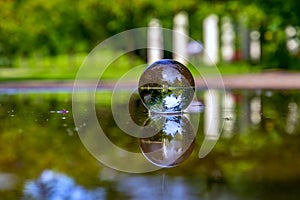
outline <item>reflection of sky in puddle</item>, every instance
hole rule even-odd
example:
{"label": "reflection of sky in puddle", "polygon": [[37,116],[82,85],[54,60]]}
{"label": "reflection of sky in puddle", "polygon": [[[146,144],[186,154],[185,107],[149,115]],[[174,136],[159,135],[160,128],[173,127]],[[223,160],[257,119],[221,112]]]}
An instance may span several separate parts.
{"label": "reflection of sky in puddle", "polygon": [[105,191],[100,188],[93,190],[88,190],[81,186],[76,184],[73,179],[61,173],[58,173],[51,170],[44,170],[38,179],[29,181],[25,184],[24,195],[25,199],[31,199],[42,200],[40,199],[49,200],[60,200],[58,199],[65,200],[65,199],[72,200],[87,200],[104,199],[105,195]]}

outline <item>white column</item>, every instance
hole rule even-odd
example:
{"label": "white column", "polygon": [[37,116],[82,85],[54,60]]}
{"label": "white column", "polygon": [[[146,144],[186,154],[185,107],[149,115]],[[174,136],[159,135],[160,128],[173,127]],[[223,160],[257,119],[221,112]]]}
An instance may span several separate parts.
{"label": "white column", "polygon": [[219,44],[218,33],[219,35],[218,26],[218,16],[214,14],[210,15],[204,20],[203,25],[203,29],[204,33],[203,37],[204,41],[204,48],[206,52],[205,51],[204,58],[204,62],[209,65],[213,65],[219,61],[219,57],[218,52]]}
{"label": "white column", "polygon": [[251,31],[250,36],[250,57],[251,61],[256,62],[258,62],[260,60],[261,56],[261,50],[260,37],[260,33],[258,31],[254,30],[255,31]]}
{"label": "white column", "polygon": [[181,12],[175,16],[174,19],[173,38],[173,59],[185,65],[187,63],[188,57],[187,51],[188,39],[189,39],[188,34],[188,17],[187,13],[183,12]]}
{"label": "white column", "polygon": [[157,19],[152,19],[149,23],[147,45],[148,45],[147,54],[147,58],[148,64],[150,64],[154,62],[163,58],[163,40],[162,29],[160,23],[161,22]]}
{"label": "white column", "polygon": [[288,26],[285,30],[286,35],[287,39],[287,43],[286,44],[288,51],[292,54],[296,55],[298,53],[299,49],[299,42],[297,38],[297,30],[292,26]]}
{"label": "white column", "polygon": [[222,42],[222,49],[221,47],[222,53],[222,59],[227,62],[229,62],[233,60],[235,51],[235,34],[234,30],[233,25],[230,18],[228,17],[224,17],[222,20],[222,38],[221,36]]}

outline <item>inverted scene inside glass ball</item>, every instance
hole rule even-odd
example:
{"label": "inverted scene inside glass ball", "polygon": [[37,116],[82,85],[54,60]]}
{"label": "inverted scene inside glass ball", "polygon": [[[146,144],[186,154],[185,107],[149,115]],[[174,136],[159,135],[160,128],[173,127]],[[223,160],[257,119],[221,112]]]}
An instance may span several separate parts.
{"label": "inverted scene inside glass ball", "polygon": [[[140,138],[140,147],[145,157],[152,163],[160,167],[168,168],[176,166],[184,161],[189,157],[193,150],[195,142],[195,134],[193,130],[192,126],[187,118],[183,116],[169,116],[165,117],[159,116],[155,116],[146,121],[145,126],[151,123],[153,129],[158,130],[156,134],[153,136],[145,138]],[[141,132],[142,136],[147,133],[147,130],[145,128],[146,132]]]}
{"label": "inverted scene inside glass ball", "polygon": [[151,112],[158,113],[176,113],[181,112],[188,107],[193,98],[195,90],[195,84],[194,79],[190,71],[182,64],[176,61],[169,59],[164,59],[155,62],[146,68],[146,69],[141,76],[139,82],[139,94],[141,99],[144,104]]}

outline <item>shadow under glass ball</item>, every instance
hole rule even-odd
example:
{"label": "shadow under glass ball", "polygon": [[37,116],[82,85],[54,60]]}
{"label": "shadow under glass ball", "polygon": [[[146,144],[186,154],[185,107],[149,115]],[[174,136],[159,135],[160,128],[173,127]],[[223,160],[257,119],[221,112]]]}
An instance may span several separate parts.
{"label": "shadow under glass ball", "polygon": [[139,94],[141,99],[144,104],[151,112],[158,113],[176,113],[181,112],[188,107],[194,96],[195,90],[195,84],[194,79],[190,71],[182,64],[176,61],[169,59],[164,59],[155,62],[146,68],[139,80]]}
{"label": "shadow under glass ball", "polygon": [[[156,134],[150,137],[146,138],[140,138],[139,142],[141,150],[146,158],[152,163],[160,167],[167,168],[176,166],[186,160],[191,154],[194,148],[195,142],[195,134],[193,130],[192,126],[189,121],[186,117],[182,115],[176,116],[157,116],[150,118],[145,122],[144,126],[151,124],[151,129],[155,129],[157,132]],[[146,130],[140,134],[147,134],[147,130]]]}

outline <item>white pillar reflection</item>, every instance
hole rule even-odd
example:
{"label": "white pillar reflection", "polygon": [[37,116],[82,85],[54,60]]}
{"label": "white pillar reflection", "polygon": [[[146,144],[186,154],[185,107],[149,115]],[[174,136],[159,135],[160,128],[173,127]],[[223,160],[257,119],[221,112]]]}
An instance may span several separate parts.
{"label": "white pillar reflection", "polygon": [[188,59],[187,46],[189,41],[188,40],[188,16],[186,12],[179,12],[174,18],[174,22],[173,41],[173,59],[185,65],[187,62],[186,60]]}
{"label": "white pillar reflection", "polygon": [[160,23],[161,22],[157,19],[153,19],[149,22],[149,26],[147,36],[147,47],[148,45],[147,54],[147,58],[148,64],[150,64],[154,62],[163,58],[163,38],[162,29]]}
{"label": "white pillar reflection", "polygon": [[199,158],[202,158],[206,156],[213,148],[219,138],[220,132],[220,126],[221,122],[220,115],[220,109],[219,92],[216,90],[209,90],[205,92],[204,97],[205,110],[204,111],[204,131],[205,137],[199,152]]}
{"label": "white pillar reflection", "polygon": [[287,121],[286,124],[286,132],[290,134],[293,134],[297,130],[299,117],[298,109],[298,105],[294,102],[290,102],[288,105]]}
{"label": "white pillar reflection", "polygon": [[234,129],[235,121],[236,117],[235,108],[235,103],[234,96],[230,93],[229,92],[225,94],[223,98],[223,114],[224,122],[223,131],[223,135],[226,137],[231,137],[233,133]]}
{"label": "white pillar reflection", "polygon": [[218,48],[219,50],[219,44],[218,33],[219,35],[218,26],[218,16],[214,14],[210,15],[205,19],[203,23],[203,27],[204,35],[203,34],[204,40],[204,48],[206,51],[206,53],[204,55],[204,62],[209,65],[213,65],[219,61]]}
{"label": "white pillar reflection", "polygon": [[255,125],[259,124],[261,121],[261,99],[258,95],[257,97],[254,97],[250,102],[250,112],[251,112],[250,116],[251,122]]}

